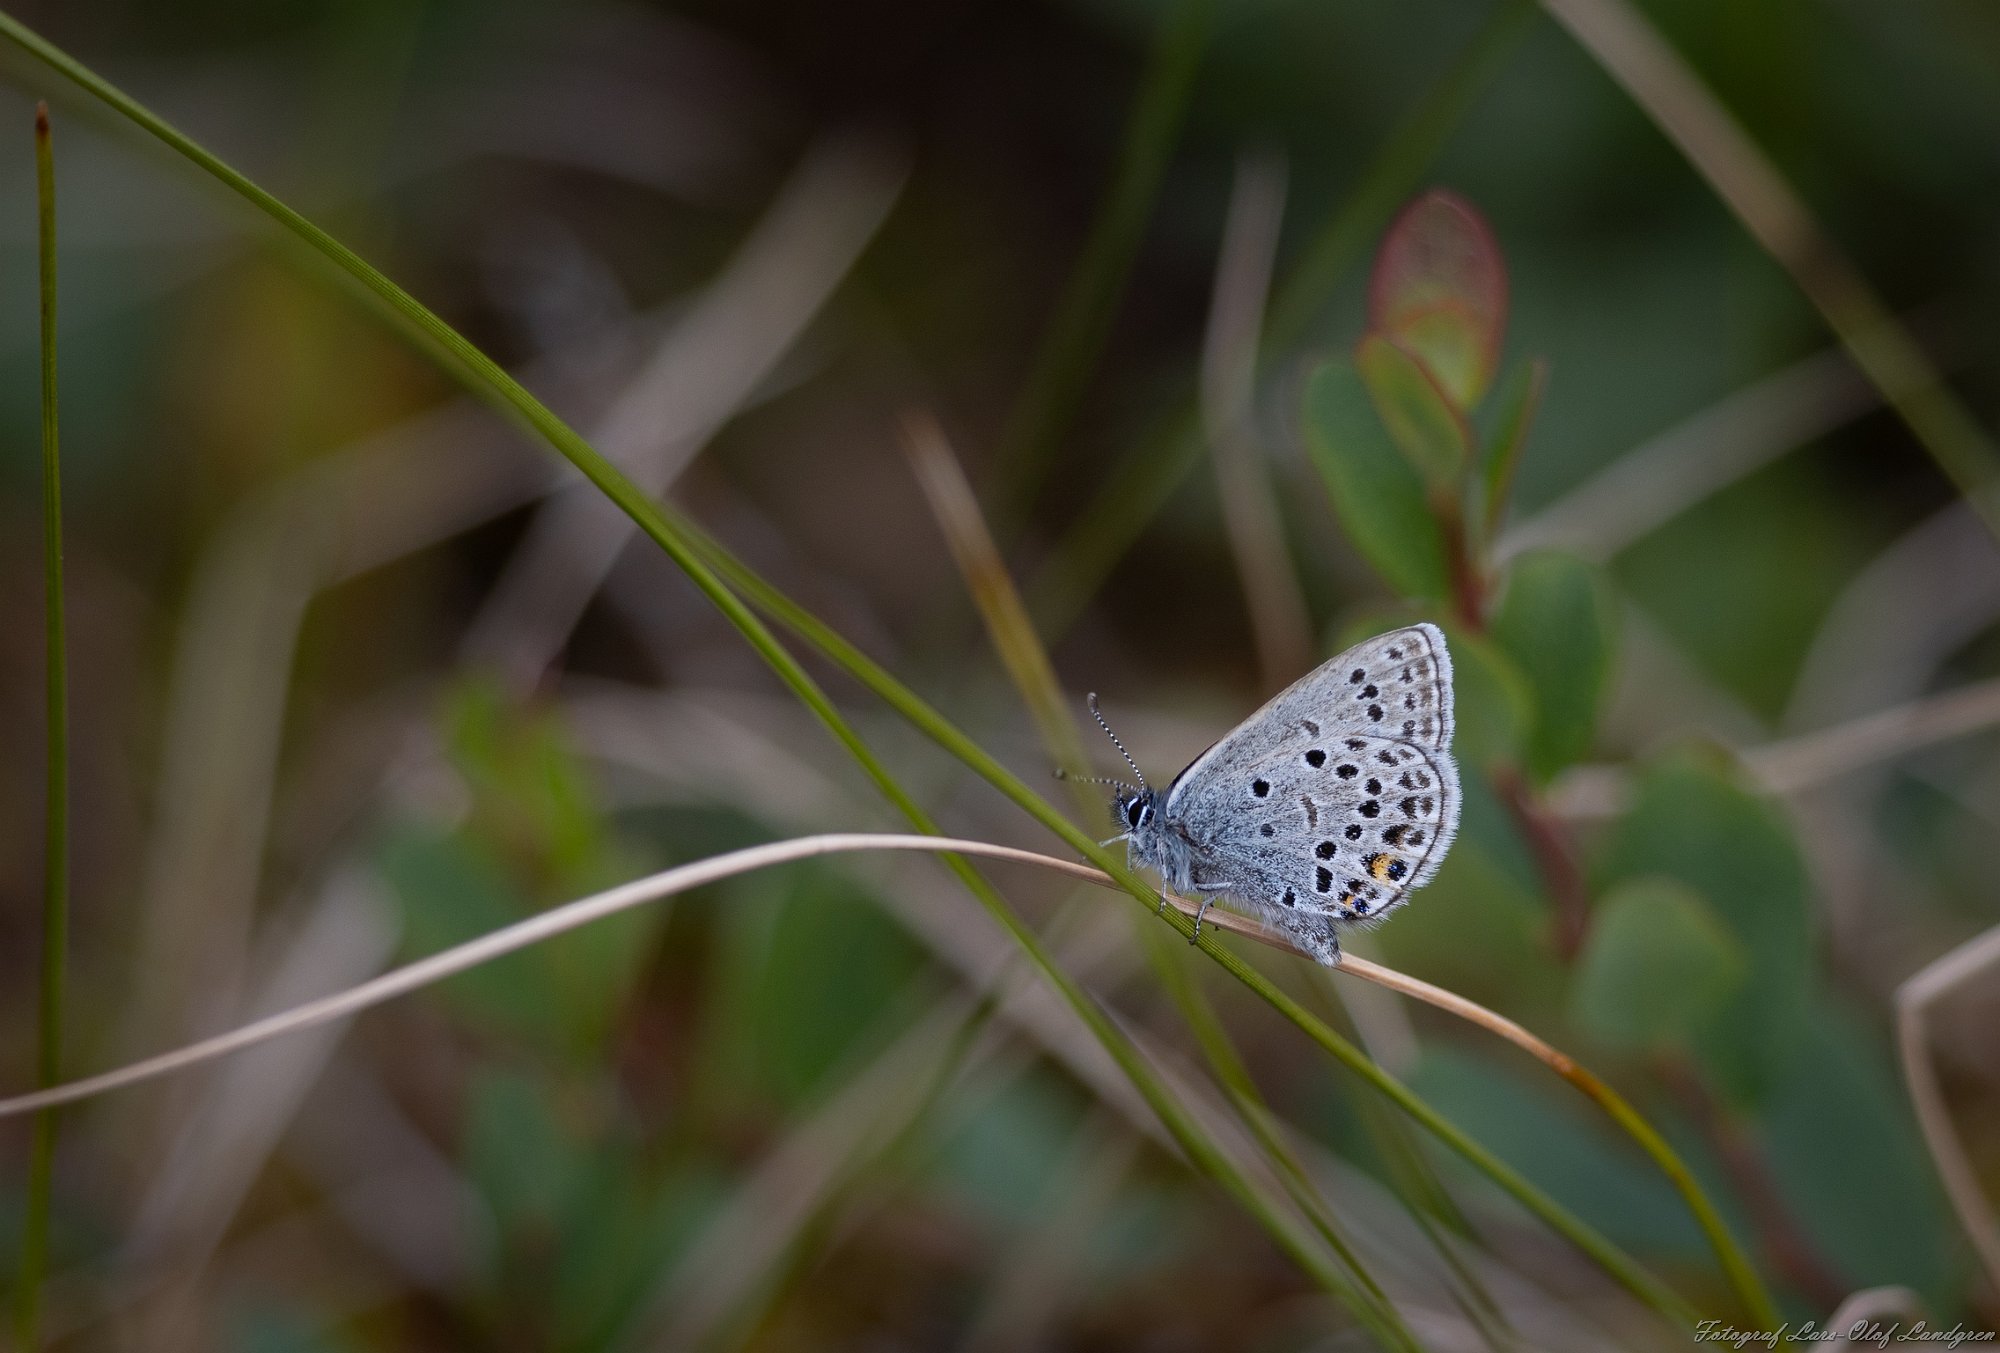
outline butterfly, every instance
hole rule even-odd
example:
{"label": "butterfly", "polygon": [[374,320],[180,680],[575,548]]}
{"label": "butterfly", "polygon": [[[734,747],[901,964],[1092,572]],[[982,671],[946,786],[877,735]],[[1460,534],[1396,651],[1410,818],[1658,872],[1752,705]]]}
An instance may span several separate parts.
{"label": "butterfly", "polygon": [[1195,926],[1215,898],[1231,898],[1278,929],[1302,951],[1328,967],[1340,961],[1337,924],[1377,920],[1433,877],[1460,823],[1460,779],[1449,749],[1454,729],[1451,661],[1442,631],[1427,622],[1378,635],[1336,656],[1277,695],[1186,767],[1163,793],[1153,789],[1090,699],[1091,712],[1140,780],[1137,788],[1120,782],[1111,808],[1125,830],[1105,844],[1126,841],[1131,864],[1156,870],[1174,890],[1201,899]]}

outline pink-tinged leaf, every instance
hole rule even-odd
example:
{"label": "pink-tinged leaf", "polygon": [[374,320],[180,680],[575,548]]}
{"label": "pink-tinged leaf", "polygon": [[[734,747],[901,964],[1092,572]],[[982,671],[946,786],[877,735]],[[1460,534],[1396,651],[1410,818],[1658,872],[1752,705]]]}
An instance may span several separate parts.
{"label": "pink-tinged leaf", "polygon": [[1490,228],[1479,213],[1456,194],[1433,189],[1407,206],[1388,230],[1378,254],[1370,283],[1369,318],[1371,331],[1392,339],[1423,362],[1458,409],[1470,410],[1488,390],[1498,366],[1507,310],[1507,280],[1504,261]]}
{"label": "pink-tinged leaf", "polygon": [[1450,495],[1462,476],[1469,457],[1470,435],[1462,418],[1429,368],[1406,348],[1379,335],[1369,335],[1358,346],[1355,360],[1381,420],[1397,447],[1435,492]]}

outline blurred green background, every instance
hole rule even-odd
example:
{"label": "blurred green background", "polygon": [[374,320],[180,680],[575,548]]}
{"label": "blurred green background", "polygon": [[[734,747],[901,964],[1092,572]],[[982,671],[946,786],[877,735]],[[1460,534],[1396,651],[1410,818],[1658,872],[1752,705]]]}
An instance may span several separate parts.
{"label": "blurred green background", "polygon": [[[2000,546],[1801,290],[1615,75],[1534,5],[1336,0],[605,4],[75,0],[8,10],[326,226],[473,338],[601,446],[1039,786],[1051,764],[900,446],[911,409],[947,430],[1077,715],[1090,689],[1158,782],[1313,662],[1394,620],[1446,620],[1458,658],[1466,827],[1438,881],[1350,948],[1502,1010],[1603,1074],[1684,1154],[1792,1318],[1824,1321],[1854,1292],[1907,1287],[1880,1307],[1991,1329],[2000,1305],[1940,1181],[1894,1050],[1899,986],[2000,919],[1990,836],[2000,816]],[[43,723],[32,105],[52,100],[61,211],[63,448],[73,725],[74,927],[65,1063],[78,1074],[165,1049],[656,868],[791,834],[902,827],[861,774],[668,561],[518,429],[469,398],[271,226],[9,46],[1,63],[0,407],[0,1088],[33,1085],[42,862]],[[678,1348],[1309,1349],[1369,1346],[1369,1335],[1179,1155],[1131,1086],[937,863],[850,857],[746,877],[577,933],[327,1030],[64,1114],[42,1332],[58,1348],[305,1350]],[[2000,12],[1981,0],[1573,0],[1557,9],[1657,24],[1986,429],[2000,420]],[[1162,971],[1203,992],[1364,1265],[1425,1348],[1679,1347],[1687,1341],[1191,951],[1155,956],[1130,903],[996,866],[992,878],[1190,1099],[1229,1117]],[[1383,435],[1349,363],[1370,323],[1370,262],[1399,208],[1435,187],[1471,204],[1503,257],[1508,298],[1492,393],[1458,404],[1477,481],[1538,358],[1547,372],[1492,532],[1467,526],[1487,587],[1475,624],[1405,551],[1441,501]],[[1678,1195],[1637,1149],[1559,1079],[1478,1029],[1246,944],[1248,956],[1492,1150],[1716,1318],[1747,1320]],[[2000,976],[1975,974],[1935,1000],[1922,1043],[1975,1178],[2000,1189]],[[947,832],[1069,853],[827,665],[811,668]],[[29,1143],[25,1119],[0,1122],[0,1289],[12,1293]]]}

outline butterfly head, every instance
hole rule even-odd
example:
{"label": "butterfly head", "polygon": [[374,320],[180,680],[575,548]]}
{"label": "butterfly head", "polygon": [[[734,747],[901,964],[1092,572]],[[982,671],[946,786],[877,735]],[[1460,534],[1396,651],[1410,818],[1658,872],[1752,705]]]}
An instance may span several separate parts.
{"label": "butterfly head", "polygon": [[1146,788],[1122,787],[1112,800],[1113,814],[1125,830],[1125,835],[1135,838],[1151,830],[1156,814],[1156,791]]}
{"label": "butterfly head", "polygon": [[1111,840],[1127,840],[1133,843],[1136,854],[1143,856],[1149,853],[1147,848],[1158,813],[1157,792],[1148,786],[1136,762],[1109,726],[1098,707],[1097,698],[1093,692],[1087,700],[1092,715],[1131,768],[1138,781],[1137,788],[1117,780],[1099,781],[1116,786],[1118,791],[1112,798],[1112,811],[1123,831]]}

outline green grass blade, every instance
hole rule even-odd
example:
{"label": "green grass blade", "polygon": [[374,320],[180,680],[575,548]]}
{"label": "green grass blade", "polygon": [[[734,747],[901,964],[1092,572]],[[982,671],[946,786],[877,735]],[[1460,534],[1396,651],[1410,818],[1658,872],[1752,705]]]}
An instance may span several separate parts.
{"label": "green grass blade", "polygon": [[1008,476],[1003,515],[1011,518],[1025,512],[1076,409],[1107,337],[1181,126],[1198,65],[1212,26],[1215,0],[1178,0],[1162,14],[1144,78],[1128,122],[1116,174],[1033,360],[1028,378],[1001,439],[999,462]]}
{"label": "green grass blade", "polygon": [[[1148,906],[1155,894],[1107,851],[1071,823],[922,700],[835,631],[713,542],[676,512],[673,518],[699,552],[760,608],[862,682],[898,712]],[[1681,1298],[1649,1275],[1633,1259],[1470,1138],[1216,939],[1212,929],[1205,931],[1198,944],[1230,972],[1333,1055],[1593,1259],[1636,1296],[1678,1323],[1693,1324],[1694,1314]],[[1193,921],[1170,908],[1162,918],[1184,938],[1193,939]]]}
{"label": "green grass blade", "polygon": [[1357,1295],[1385,1325],[1377,1334],[1400,1347],[1422,1348],[1387,1296],[1340,1231],[1332,1211],[1293,1152],[1278,1133],[1269,1110],[1238,1050],[1192,975],[1174,954],[1165,952],[1166,940],[1156,932],[1148,932],[1149,942],[1169,994],[1196,1037],[1213,1075],[1271,1162],[1290,1198],[1361,1287]]}
{"label": "green grass blade", "polygon": [[[911,464],[945,536],[992,645],[1058,766],[1086,766],[1077,728],[1046,649],[1035,632],[972,489],[935,421],[914,415],[905,422]],[[1347,1275],[1330,1291],[1388,1347],[1416,1349],[1415,1339],[1337,1231],[1304,1172],[1250,1105],[1262,1103],[1234,1051],[1228,1048],[1227,1065],[1243,1074],[1236,1078],[1222,1077],[1227,1099],[1271,1163],[1288,1197],[1324,1241]],[[1176,956],[1163,950],[1164,937],[1150,928],[1145,931],[1148,956],[1170,989],[1188,984]],[[1101,800],[1080,781],[1071,780],[1085,812],[1101,810]],[[1214,1038],[1227,1039],[1212,1017],[1208,1026],[1196,1026],[1205,1046]]]}
{"label": "green grass blade", "polygon": [[[68,916],[69,866],[68,827],[69,769],[67,676],[56,350],[57,284],[53,150],[46,104],[37,107],[35,134],[38,228],[42,473],[46,632],[46,823],[37,1073],[40,1086],[50,1087],[60,1081]],[[58,1110],[37,1114],[33,1128],[18,1285],[17,1338],[24,1352],[40,1347],[40,1295],[46,1268]]]}

